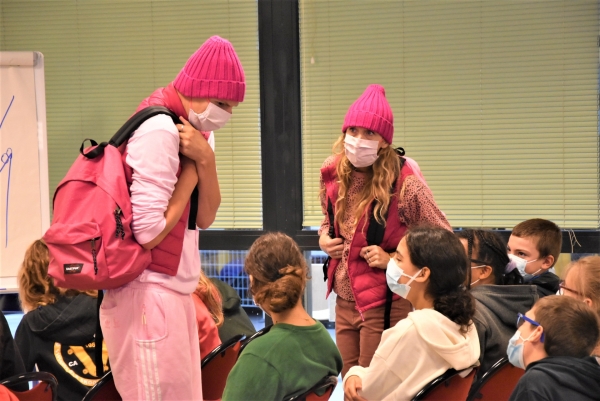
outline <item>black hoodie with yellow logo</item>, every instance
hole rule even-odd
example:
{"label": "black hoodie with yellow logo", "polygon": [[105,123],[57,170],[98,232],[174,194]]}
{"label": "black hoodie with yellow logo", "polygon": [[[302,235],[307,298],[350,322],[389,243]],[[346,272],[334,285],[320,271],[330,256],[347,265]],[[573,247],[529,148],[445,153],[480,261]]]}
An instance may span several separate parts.
{"label": "black hoodie with yellow logo", "polygon": [[[96,307],[96,299],[84,294],[80,294],[74,297],[60,297],[54,304],[40,307],[25,314],[16,332],[15,339],[27,371],[33,371],[36,364],[39,371],[49,372],[56,376],[59,383],[58,390],[58,400],[80,400],[93,385],[97,382],[96,367],[94,363],[94,342],[97,312]],[[104,348],[104,363],[107,364],[107,353]]]}

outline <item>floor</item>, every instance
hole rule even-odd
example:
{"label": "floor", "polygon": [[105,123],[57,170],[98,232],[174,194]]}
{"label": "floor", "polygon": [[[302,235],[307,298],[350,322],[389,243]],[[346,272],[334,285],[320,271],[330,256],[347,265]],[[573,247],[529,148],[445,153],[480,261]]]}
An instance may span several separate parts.
{"label": "floor", "polygon": [[[15,313],[5,312],[5,316],[9,324],[10,329],[14,337],[17,328],[22,318],[23,314],[18,312]],[[341,380],[339,377],[338,384],[334,392],[330,398],[330,401],[343,401],[343,390]],[[264,317],[260,314],[261,315],[255,314],[256,315],[250,314],[250,317],[256,329],[258,330],[264,327],[265,323]],[[335,343],[335,329],[328,329],[328,331]]]}

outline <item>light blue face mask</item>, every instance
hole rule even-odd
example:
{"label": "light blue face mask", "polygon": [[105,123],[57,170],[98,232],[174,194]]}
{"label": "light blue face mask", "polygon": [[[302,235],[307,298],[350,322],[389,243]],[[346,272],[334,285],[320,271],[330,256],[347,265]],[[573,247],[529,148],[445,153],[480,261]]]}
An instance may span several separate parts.
{"label": "light blue face mask", "polygon": [[[421,270],[413,276],[404,273],[402,269],[397,265],[394,259],[390,259],[387,266],[386,273],[386,277],[387,283],[391,291],[405,299],[408,294],[410,290],[410,285],[418,276]],[[405,284],[399,283],[401,276],[405,276],[410,278],[409,282]]]}
{"label": "light blue face mask", "polygon": [[[529,340],[534,333],[532,333],[529,337],[525,339],[521,337],[519,329],[517,330],[513,336],[509,341],[507,348],[507,353],[509,362],[514,366],[522,369],[526,369],[523,357],[523,346],[525,342]],[[520,338],[523,342],[519,344],[516,344],[516,341]]]}

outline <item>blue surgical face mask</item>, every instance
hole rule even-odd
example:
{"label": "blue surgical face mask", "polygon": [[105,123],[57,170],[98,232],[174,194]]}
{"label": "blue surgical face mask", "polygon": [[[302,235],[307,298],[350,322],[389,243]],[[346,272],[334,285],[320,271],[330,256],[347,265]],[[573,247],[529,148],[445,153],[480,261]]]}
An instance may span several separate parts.
{"label": "blue surgical face mask", "polygon": [[[387,266],[386,273],[386,277],[387,283],[391,291],[405,299],[408,294],[410,290],[410,284],[419,276],[420,270],[413,276],[404,273],[402,269],[397,265],[394,259],[390,259]],[[409,282],[405,284],[399,283],[401,276],[405,276],[410,278]]]}
{"label": "blue surgical face mask", "polygon": [[[526,369],[523,357],[523,347],[525,342],[528,341],[533,333],[526,339],[522,338],[519,330],[517,330],[513,336],[509,341],[507,348],[507,353],[509,362],[516,367],[523,369]],[[520,338],[523,342],[519,344],[516,344],[516,341]]]}

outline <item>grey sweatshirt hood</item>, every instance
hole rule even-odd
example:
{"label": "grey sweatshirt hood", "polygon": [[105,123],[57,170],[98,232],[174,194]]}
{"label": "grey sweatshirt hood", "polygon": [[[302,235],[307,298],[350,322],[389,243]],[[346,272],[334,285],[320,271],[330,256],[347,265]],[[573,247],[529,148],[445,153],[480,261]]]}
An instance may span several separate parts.
{"label": "grey sweatshirt hood", "polygon": [[485,313],[493,316],[505,326],[512,326],[516,329],[517,314],[527,312],[539,298],[536,285],[481,285],[471,289],[471,293],[475,298],[477,302],[477,312],[476,316]]}
{"label": "grey sweatshirt hood", "polygon": [[513,336],[516,330],[517,314],[527,312],[539,298],[536,285],[483,285],[472,288],[471,293],[476,301],[476,311],[473,318],[477,331],[481,348],[480,359],[481,366],[477,374],[479,378],[496,362],[506,355],[506,351],[509,339]]}

